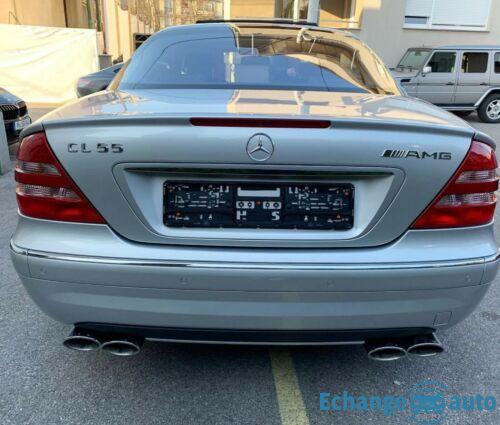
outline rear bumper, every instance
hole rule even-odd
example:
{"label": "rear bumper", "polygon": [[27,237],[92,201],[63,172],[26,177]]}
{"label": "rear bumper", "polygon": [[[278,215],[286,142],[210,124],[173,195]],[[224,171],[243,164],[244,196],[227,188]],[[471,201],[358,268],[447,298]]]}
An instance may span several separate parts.
{"label": "rear bumper", "polygon": [[[463,230],[456,232],[427,233],[424,244],[422,232],[410,232],[392,245],[374,249],[342,251],[336,250],[257,250],[137,245],[118,237],[106,226],[68,225],[68,229],[82,230],[71,237],[64,224],[30,220],[32,226],[19,226],[11,243],[11,255],[22,282],[33,299],[43,311],[58,321],[70,324],[90,323],[133,326],[141,328],[216,330],[230,329],[236,343],[243,337],[232,332],[317,332],[331,335],[332,342],[339,339],[339,332],[350,332],[349,339],[359,341],[365,331],[416,328],[433,330],[453,326],[471,313],[485,295],[497,272],[499,258],[490,226],[473,230],[475,235]],[[34,237],[34,227],[42,226],[45,238]],[[462,258],[449,259],[457,252],[461,252]],[[478,253],[472,258],[463,258],[464,254]],[[452,239],[458,234],[464,243]],[[48,251],[39,248],[54,247]]]}
{"label": "rear bumper", "polygon": [[482,299],[489,288],[488,284],[457,288],[432,290],[357,292],[260,292],[175,290],[66,283],[20,277],[29,294],[41,309],[56,320],[70,324],[93,323],[128,325],[144,327],[210,329],[286,331],[325,331],[370,330],[394,328],[425,328],[436,329],[452,326],[468,316]]}

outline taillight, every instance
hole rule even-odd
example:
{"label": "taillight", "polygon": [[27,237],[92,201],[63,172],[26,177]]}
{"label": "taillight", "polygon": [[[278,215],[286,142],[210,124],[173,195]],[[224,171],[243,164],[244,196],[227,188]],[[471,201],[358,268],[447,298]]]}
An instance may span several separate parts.
{"label": "taillight", "polygon": [[26,137],[21,141],[17,156],[17,165],[15,171],[17,201],[20,212],[24,215],[35,218],[50,220],[87,223],[105,223],[103,218],[81,192],[65,171],[51,150],[48,143],[44,131]]}
{"label": "taillight", "polygon": [[446,186],[431,204],[412,225],[412,229],[428,229],[476,226],[489,223],[493,218],[496,205],[496,198],[495,193],[498,189],[498,177],[496,173],[497,163],[495,152],[489,145],[473,140],[469,152],[456,173]]}

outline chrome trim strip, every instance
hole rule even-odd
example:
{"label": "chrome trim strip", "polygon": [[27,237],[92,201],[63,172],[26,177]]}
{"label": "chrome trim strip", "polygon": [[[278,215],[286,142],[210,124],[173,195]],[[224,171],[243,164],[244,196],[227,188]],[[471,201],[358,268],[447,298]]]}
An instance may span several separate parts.
{"label": "chrome trim strip", "polygon": [[21,255],[28,255],[28,251],[26,249],[18,247],[11,239],[10,242],[10,249],[13,253]]}
{"label": "chrome trim strip", "polygon": [[476,111],[478,107],[474,106],[466,107],[454,106],[444,106],[442,108],[448,111]]}
{"label": "chrome trim strip", "polygon": [[334,346],[357,345],[362,345],[366,342],[363,340],[357,341],[357,340],[341,342],[269,342],[268,341],[262,342],[255,341],[257,342],[238,341],[236,338],[235,341],[224,341],[216,340],[212,341],[208,340],[188,340],[182,339],[160,338],[145,338],[145,340],[153,342],[164,342],[173,343],[192,344],[225,345],[263,346]]}
{"label": "chrome trim strip", "polygon": [[500,250],[495,254],[484,258],[484,263],[487,263],[494,262],[500,259]]}
{"label": "chrome trim strip", "polygon": [[380,270],[411,269],[441,268],[480,265],[496,261],[500,259],[500,250],[497,254],[487,257],[451,261],[408,263],[393,263],[377,264],[373,263],[359,264],[330,264],[320,263],[316,264],[306,263],[297,263],[293,264],[283,263],[245,263],[223,262],[183,261],[140,259],[134,259],[110,257],[101,257],[83,256],[68,254],[62,254],[23,249],[15,245],[11,240],[10,245],[11,250],[16,253],[42,259],[85,263],[126,266],[172,267],[203,269],[235,269],[258,270]]}

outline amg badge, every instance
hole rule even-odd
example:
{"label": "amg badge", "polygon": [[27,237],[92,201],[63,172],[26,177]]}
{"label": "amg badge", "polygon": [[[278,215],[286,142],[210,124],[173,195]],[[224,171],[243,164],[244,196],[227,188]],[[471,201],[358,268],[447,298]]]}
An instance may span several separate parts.
{"label": "amg badge", "polygon": [[449,152],[435,152],[429,153],[425,151],[421,152],[410,150],[385,150],[381,156],[383,157],[398,158],[410,158],[423,159],[446,160],[451,160],[453,155]]}

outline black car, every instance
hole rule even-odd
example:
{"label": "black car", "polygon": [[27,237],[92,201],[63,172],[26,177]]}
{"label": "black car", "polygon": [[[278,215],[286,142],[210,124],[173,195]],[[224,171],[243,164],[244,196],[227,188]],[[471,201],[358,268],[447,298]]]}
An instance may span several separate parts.
{"label": "black car", "polygon": [[102,70],[85,76],[79,79],[77,85],[77,91],[78,97],[82,97],[99,91],[105,90],[113,79],[123,66],[123,62],[109,67]]}
{"label": "black car", "polygon": [[7,137],[9,144],[16,143],[20,132],[31,123],[31,119],[28,113],[28,110],[25,102],[16,96],[4,89],[0,87],[0,110],[2,113]]}

